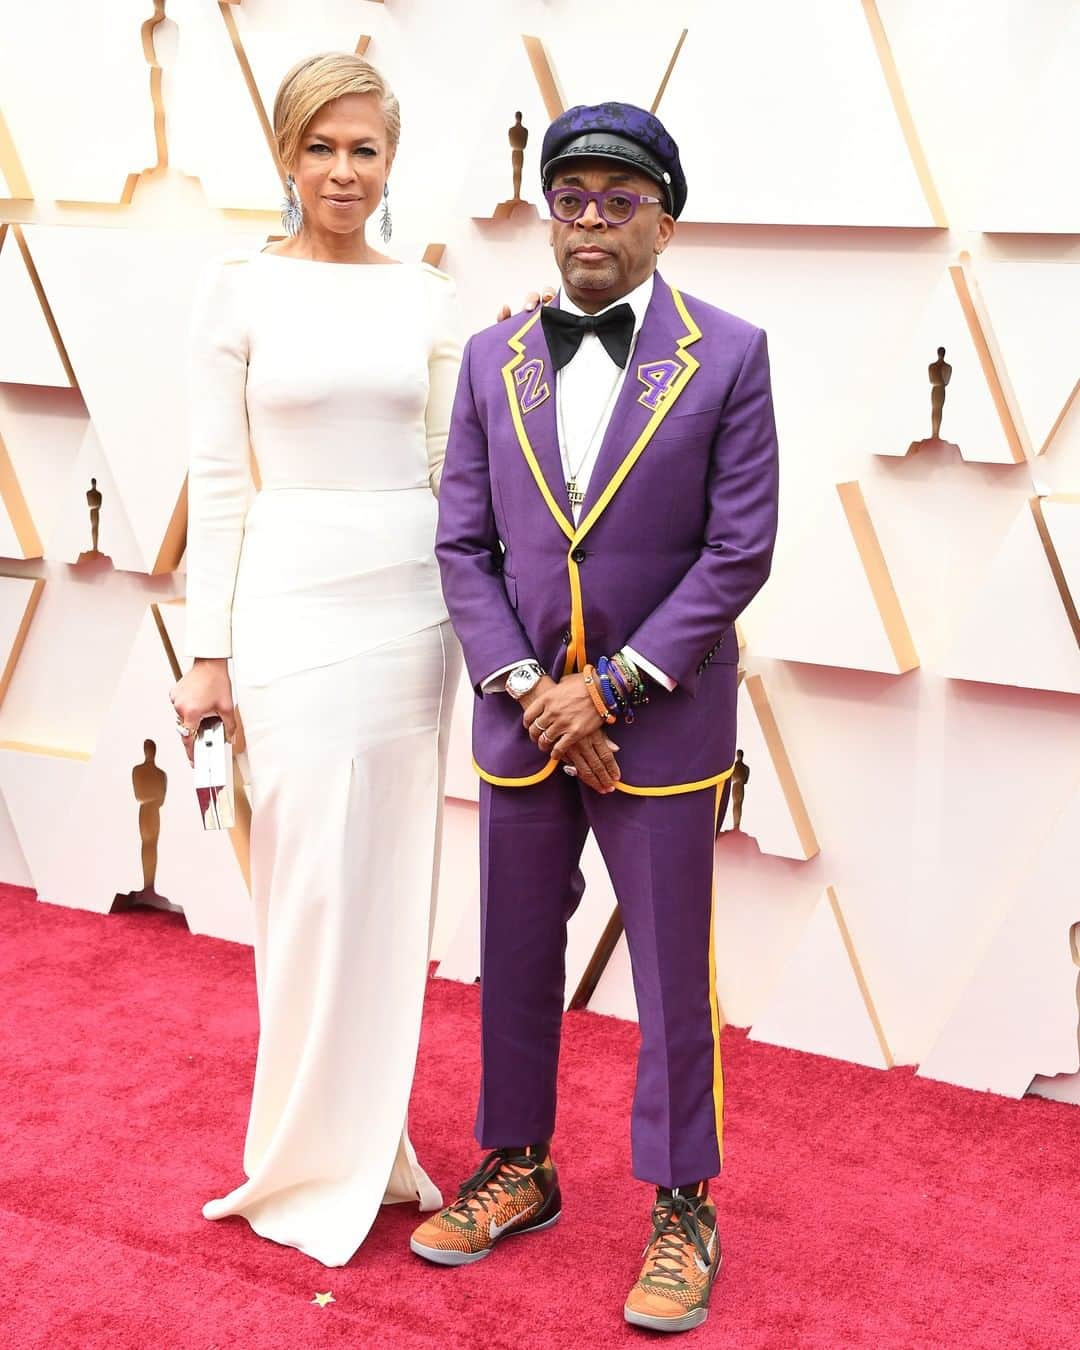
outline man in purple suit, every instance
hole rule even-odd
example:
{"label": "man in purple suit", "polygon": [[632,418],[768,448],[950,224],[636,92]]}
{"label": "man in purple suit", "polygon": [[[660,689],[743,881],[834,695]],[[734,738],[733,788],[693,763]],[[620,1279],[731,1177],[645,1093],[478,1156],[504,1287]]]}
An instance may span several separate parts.
{"label": "man in purple suit", "polygon": [[430,1260],[455,1266],[483,1258],[506,1235],[543,1229],[559,1216],[561,1200],[552,1154],[567,922],[583,893],[579,857],[591,827],[608,866],[629,942],[642,1039],[632,1119],[633,1172],[658,1188],[644,1266],[624,1308],[627,1321],[660,1330],[684,1330],[703,1322],[721,1251],[709,1180],[719,1172],[722,1092],[712,933],[713,846],[734,760],[738,649],[733,623],[768,576],[776,529],[777,448],[764,332],[666,284],[655,268],[672,238],[687,190],[676,144],[656,117],[627,104],[572,108],[549,127],[542,150],[543,184],[552,215],[550,238],[563,283],[557,304],[507,320],[471,338],[465,352],[443,473],[437,548],[447,602],[477,695],[472,745],[480,778],[483,1076],[476,1137],[488,1155],[451,1204],[415,1231],[411,1249]]}

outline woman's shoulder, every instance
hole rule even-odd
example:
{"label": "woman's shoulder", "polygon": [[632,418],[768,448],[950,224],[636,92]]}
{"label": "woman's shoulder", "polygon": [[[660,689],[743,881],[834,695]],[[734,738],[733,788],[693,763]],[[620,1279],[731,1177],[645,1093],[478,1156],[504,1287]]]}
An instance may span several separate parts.
{"label": "woman's shoulder", "polygon": [[431,278],[436,287],[445,287],[454,288],[453,278],[447,273],[427,261],[422,261],[416,265],[424,277]]}
{"label": "woman's shoulder", "polygon": [[440,325],[445,322],[448,316],[456,312],[457,304],[457,288],[454,279],[442,270],[426,262],[411,264],[411,270],[419,277],[420,285],[426,296],[429,309]]}
{"label": "woman's shoulder", "polygon": [[243,292],[253,271],[251,264],[255,251],[232,250],[208,260],[203,266],[195,289],[193,311],[193,324],[196,330],[205,329],[213,331],[226,327],[230,329],[245,322],[243,317],[247,308],[243,301]]}
{"label": "woman's shoulder", "polygon": [[199,281],[200,289],[204,297],[215,296],[222,300],[230,298],[240,286],[244,285],[252,270],[250,265],[258,254],[256,250],[241,250],[237,249],[215,256],[204,264]]}

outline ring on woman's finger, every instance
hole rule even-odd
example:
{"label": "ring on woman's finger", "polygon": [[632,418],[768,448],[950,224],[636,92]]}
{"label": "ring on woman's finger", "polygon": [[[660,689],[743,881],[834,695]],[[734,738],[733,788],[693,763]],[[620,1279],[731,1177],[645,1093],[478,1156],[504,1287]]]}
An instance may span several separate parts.
{"label": "ring on woman's finger", "polygon": [[563,772],[568,776],[573,778],[578,776],[578,771],[576,767],[570,764],[564,764],[562,767]]}
{"label": "ring on woman's finger", "polygon": [[176,725],[176,729],[180,736],[186,739],[194,734],[195,728],[189,726],[178,718]]}

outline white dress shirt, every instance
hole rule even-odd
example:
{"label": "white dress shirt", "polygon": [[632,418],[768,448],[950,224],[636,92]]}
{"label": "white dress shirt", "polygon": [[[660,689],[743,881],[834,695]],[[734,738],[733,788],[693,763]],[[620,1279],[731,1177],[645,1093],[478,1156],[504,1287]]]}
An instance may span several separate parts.
{"label": "white dress shirt", "polygon": [[[654,278],[651,273],[645,282],[598,313],[604,313],[616,305],[629,304],[634,313],[634,334],[626,366],[620,370],[595,333],[585,333],[577,352],[557,374],[555,380],[556,420],[560,453],[565,482],[574,480],[580,493],[586,493],[615,406],[632,363],[634,349],[653,293]],[[676,682],[627,646],[624,651],[640,668],[669,691],[674,690]],[[482,684],[484,693],[504,689],[506,674],[517,665],[532,658],[521,660],[492,673]],[[560,308],[573,315],[585,314],[563,291],[559,297]],[[582,506],[572,505],[573,523],[579,524]]]}

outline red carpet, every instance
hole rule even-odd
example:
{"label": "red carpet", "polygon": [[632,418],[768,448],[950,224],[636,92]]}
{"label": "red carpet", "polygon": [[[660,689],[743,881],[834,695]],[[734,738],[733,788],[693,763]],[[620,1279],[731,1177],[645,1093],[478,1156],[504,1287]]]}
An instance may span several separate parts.
{"label": "red carpet", "polygon": [[[558,1152],[566,1209],[554,1230],[507,1246],[472,1270],[432,1270],[408,1253],[412,1207],[387,1208],[352,1264],[334,1272],[255,1237],[241,1220],[205,1223],[199,1204],[236,1183],[257,1030],[250,951],[188,934],[179,918],[147,911],[106,918],[40,905],[28,891],[0,886],[0,1072],[0,1345],[17,1350],[112,1347],[163,1350],[449,1347],[519,1350],[656,1343],[621,1322],[621,1304],[645,1237],[649,1192],[629,1178],[627,1118],[637,1028],[583,1012],[567,1017]],[[708,1324],[680,1345],[788,1350],[794,1347],[1060,1347],[1077,1344],[1076,1297],[1080,1282],[1080,1110],[1036,1099],[1016,1103],[917,1080],[906,1069],[884,1074],[755,1044],[730,1029],[725,1034],[729,1113],[726,1177],[718,1189],[725,1257]],[[477,1078],[475,989],[431,981],[412,1122],[413,1136],[432,1174],[448,1191],[477,1158],[469,1134]],[[337,1302],[321,1310],[309,1301],[327,1289]]]}

